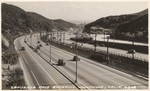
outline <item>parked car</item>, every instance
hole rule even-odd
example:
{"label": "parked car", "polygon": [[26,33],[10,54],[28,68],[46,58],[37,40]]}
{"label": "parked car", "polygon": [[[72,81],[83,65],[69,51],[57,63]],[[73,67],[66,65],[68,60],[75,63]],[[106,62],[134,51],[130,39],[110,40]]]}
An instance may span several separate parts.
{"label": "parked car", "polygon": [[131,49],[127,51],[129,52],[127,53],[133,53],[137,52],[133,49]]}
{"label": "parked car", "polygon": [[65,64],[64,60],[60,59],[58,59],[58,65],[62,66],[66,65]]}
{"label": "parked car", "polygon": [[80,61],[80,58],[78,56],[74,56],[73,59],[73,61],[77,61],[75,60]]}

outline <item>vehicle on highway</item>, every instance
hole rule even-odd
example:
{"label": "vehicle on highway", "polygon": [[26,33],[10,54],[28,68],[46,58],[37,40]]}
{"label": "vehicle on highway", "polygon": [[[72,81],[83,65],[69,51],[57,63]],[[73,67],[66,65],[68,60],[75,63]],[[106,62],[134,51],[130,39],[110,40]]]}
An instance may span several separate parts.
{"label": "vehicle on highway", "polygon": [[66,65],[65,64],[64,60],[60,59],[58,59],[58,65],[62,66]]}
{"label": "vehicle on highway", "polygon": [[40,46],[37,46],[36,49],[40,49]]}
{"label": "vehicle on highway", "polygon": [[40,41],[37,42],[40,43]]}
{"label": "vehicle on highway", "polygon": [[73,61],[80,61],[80,58],[78,56],[74,56],[73,59]]}
{"label": "vehicle on highway", "polygon": [[22,46],[21,50],[25,50],[24,46],[23,48]]}
{"label": "vehicle on highway", "polygon": [[25,43],[28,43],[26,42],[28,41],[24,40]]}
{"label": "vehicle on highway", "polygon": [[133,49],[131,49],[127,51],[129,52],[127,53],[133,53],[137,52]]}
{"label": "vehicle on highway", "polygon": [[39,47],[42,47],[42,44],[39,44]]}
{"label": "vehicle on highway", "polygon": [[48,41],[46,44],[47,45],[49,45]]}
{"label": "vehicle on highway", "polygon": [[38,52],[38,50],[36,49],[33,50],[36,52]]}

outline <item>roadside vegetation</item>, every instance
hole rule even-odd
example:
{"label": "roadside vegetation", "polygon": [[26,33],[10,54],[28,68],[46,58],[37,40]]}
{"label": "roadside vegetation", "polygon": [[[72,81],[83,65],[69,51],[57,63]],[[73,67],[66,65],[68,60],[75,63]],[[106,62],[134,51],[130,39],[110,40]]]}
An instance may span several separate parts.
{"label": "roadside vegetation", "polygon": [[[120,15],[114,16],[110,16],[101,18],[97,20],[86,25],[85,26],[83,32],[90,33],[94,31],[98,32],[97,33],[101,32],[102,33],[107,32],[112,35],[109,37],[114,38],[124,40],[134,41],[148,43],[148,9],[146,9],[142,11],[137,13],[131,14]],[[98,29],[91,29],[91,27],[95,27]],[[110,31],[105,31],[108,30]]]}
{"label": "roadside vegetation", "polygon": [[12,86],[25,86],[24,76],[23,75],[23,71],[20,66],[18,58],[19,58],[19,56],[17,52],[15,51],[13,52],[6,53],[2,55],[2,89],[11,89]]}
{"label": "roadside vegetation", "polygon": [[53,29],[57,29],[58,31],[67,30],[67,29],[76,27],[76,25],[72,23],[65,21],[61,19],[54,20],[45,18],[45,17],[39,14],[32,12],[28,12],[16,6],[9,4],[3,3],[1,4],[2,8],[2,31],[1,31],[3,36],[7,41],[9,44],[9,46],[6,46],[4,40],[2,43],[2,89],[11,89],[11,86],[24,86],[25,84],[25,82],[23,76],[23,72],[20,66],[18,58],[19,58],[19,54],[15,51],[14,40],[18,37],[31,33],[46,31],[50,31]]}

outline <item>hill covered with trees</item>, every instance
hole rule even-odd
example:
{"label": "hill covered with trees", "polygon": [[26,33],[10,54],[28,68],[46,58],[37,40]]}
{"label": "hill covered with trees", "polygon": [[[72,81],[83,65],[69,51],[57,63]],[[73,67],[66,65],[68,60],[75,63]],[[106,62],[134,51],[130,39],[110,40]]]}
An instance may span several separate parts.
{"label": "hill covered with trees", "polygon": [[11,44],[13,43],[13,39],[15,39],[17,37],[26,33],[30,33],[30,29],[31,30],[34,32],[47,31],[52,31],[50,30],[55,29],[59,31],[64,31],[68,29],[68,28],[72,28],[77,27],[75,24],[65,21],[61,19],[54,20],[45,18],[45,17],[41,15],[34,12],[28,12],[16,6],[4,3],[3,2],[1,7],[2,9],[2,34],[8,39]]}
{"label": "hill covered with trees", "polygon": [[109,29],[110,34],[111,32],[111,37],[115,36],[116,39],[131,40],[143,42],[148,42],[148,9],[147,9],[145,10],[144,10],[140,12],[132,14],[121,15],[117,16],[110,16],[101,18],[93,22],[86,25],[85,25],[83,33],[84,32],[91,33],[93,31],[95,31],[90,28],[92,27],[100,27],[99,31],[103,31],[100,29]]}

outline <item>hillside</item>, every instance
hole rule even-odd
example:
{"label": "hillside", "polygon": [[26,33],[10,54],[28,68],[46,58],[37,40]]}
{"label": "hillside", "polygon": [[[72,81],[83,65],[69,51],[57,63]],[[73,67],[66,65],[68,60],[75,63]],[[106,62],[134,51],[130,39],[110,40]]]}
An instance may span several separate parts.
{"label": "hillside", "polygon": [[69,28],[73,28],[77,26],[76,25],[72,23],[59,19],[56,20],[48,19],[41,15],[33,12],[27,12],[20,8],[16,6],[4,3],[2,3],[2,33],[9,41],[9,42],[13,43],[13,39],[14,39],[19,36],[24,34],[25,33],[30,33],[30,30],[34,31],[32,32],[47,31],[52,31],[50,30],[54,28],[57,29],[59,31],[64,31]]}
{"label": "hillside", "polygon": [[[133,40],[133,37],[135,41],[146,42],[148,42],[148,37],[147,39],[148,33],[148,9],[145,10],[144,10],[140,12],[132,14],[121,15],[117,16],[110,16],[101,18],[93,22],[86,25],[85,25],[83,33],[84,32],[91,33],[89,32],[94,31],[90,28],[92,27],[95,26],[93,27],[98,27],[106,29],[110,29],[110,32],[115,34],[115,38],[119,39],[128,40]],[[101,31],[100,29],[99,31]]]}

